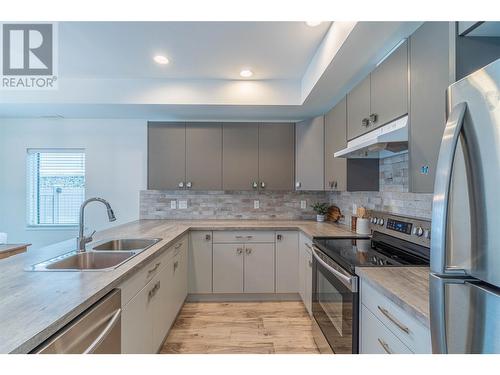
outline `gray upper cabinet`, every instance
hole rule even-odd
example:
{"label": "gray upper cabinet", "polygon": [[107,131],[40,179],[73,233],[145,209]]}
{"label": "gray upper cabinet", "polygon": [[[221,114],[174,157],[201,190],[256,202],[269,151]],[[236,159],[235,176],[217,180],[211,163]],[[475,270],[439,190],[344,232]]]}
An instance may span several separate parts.
{"label": "gray upper cabinet", "polygon": [[408,43],[406,40],[371,73],[371,94],[370,107],[371,123],[369,130],[379,126],[383,125],[408,113]]}
{"label": "gray upper cabinet", "polygon": [[259,190],[293,190],[294,158],[294,123],[263,123],[259,125],[259,153],[258,157],[259,163]]}
{"label": "gray upper cabinet", "polygon": [[295,150],[296,154],[295,158],[296,162],[296,184],[295,186],[297,190],[324,190],[324,116],[319,116],[308,120],[300,122],[296,124],[296,146]]}
{"label": "gray upper cabinet", "polygon": [[185,180],[186,154],[185,150],[186,146],[186,127],[184,123],[148,123],[148,189],[165,190],[174,190],[184,186]]}
{"label": "gray upper cabinet", "polygon": [[450,22],[425,22],[410,38],[410,74],[411,78],[410,93],[409,173],[410,183],[410,191],[418,193],[432,193],[434,186],[435,170],[446,118],[446,89],[454,79],[453,74],[450,73]]}
{"label": "gray upper cabinet", "polygon": [[347,95],[347,135],[348,141],[363,134],[367,131],[368,121],[370,113],[370,76],[368,76],[360,83]]}
{"label": "gray upper cabinet", "polygon": [[186,127],[186,188],[194,190],[222,190],[222,124],[218,123],[188,123]]}
{"label": "gray upper cabinet", "polygon": [[258,171],[258,162],[259,128],[258,124],[252,123],[223,123],[223,190],[257,190],[259,178]]}
{"label": "gray upper cabinet", "polygon": [[339,191],[346,191],[347,164],[347,160],[343,158],[334,158],[334,153],[346,147],[347,112],[346,101],[345,97],[331,110],[325,116],[325,169],[324,173],[325,177],[324,185],[326,190]]}

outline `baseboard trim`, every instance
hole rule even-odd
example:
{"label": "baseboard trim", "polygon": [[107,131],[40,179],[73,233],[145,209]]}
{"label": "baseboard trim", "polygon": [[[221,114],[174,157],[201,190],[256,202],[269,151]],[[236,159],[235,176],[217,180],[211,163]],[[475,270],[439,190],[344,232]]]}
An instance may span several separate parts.
{"label": "baseboard trim", "polygon": [[299,293],[258,293],[238,294],[240,293],[232,294],[221,294],[215,293],[217,294],[189,294],[186,300],[188,302],[249,302],[272,301],[300,301],[301,299]]}

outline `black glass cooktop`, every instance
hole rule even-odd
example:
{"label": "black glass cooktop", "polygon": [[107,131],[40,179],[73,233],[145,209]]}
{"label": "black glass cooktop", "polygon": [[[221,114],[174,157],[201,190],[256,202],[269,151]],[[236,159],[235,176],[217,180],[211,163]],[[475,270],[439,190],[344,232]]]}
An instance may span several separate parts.
{"label": "black glass cooktop", "polygon": [[360,239],[344,238],[315,238],[314,243],[320,250],[331,258],[344,268],[353,272],[355,267],[366,266],[399,266],[418,265],[420,266],[429,265],[429,249],[397,238],[380,233],[375,232],[371,238]]}

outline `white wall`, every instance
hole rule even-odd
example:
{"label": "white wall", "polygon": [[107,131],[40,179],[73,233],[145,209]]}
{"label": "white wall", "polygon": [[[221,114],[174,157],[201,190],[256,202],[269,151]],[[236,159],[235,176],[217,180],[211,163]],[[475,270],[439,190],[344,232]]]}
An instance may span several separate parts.
{"label": "white wall", "polygon": [[84,148],[86,155],[86,197],[99,196],[109,200],[115,212],[118,221],[109,224],[104,206],[91,202],[86,211],[87,230],[100,229],[125,223],[139,218],[139,191],[145,189],[147,185],[147,122],[143,120],[33,119],[0,119],[0,232],[8,232],[8,242],[13,243],[25,242],[32,243],[34,249],[44,245],[75,237],[78,229],[27,229],[26,222],[26,149],[31,148]]}

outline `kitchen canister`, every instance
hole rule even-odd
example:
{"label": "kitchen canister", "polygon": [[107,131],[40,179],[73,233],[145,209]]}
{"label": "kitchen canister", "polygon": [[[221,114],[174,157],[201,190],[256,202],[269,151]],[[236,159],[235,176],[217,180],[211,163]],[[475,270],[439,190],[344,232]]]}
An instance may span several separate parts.
{"label": "kitchen canister", "polygon": [[6,244],[7,242],[7,233],[0,232],[0,244]]}
{"label": "kitchen canister", "polygon": [[356,233],[358,234],[369,235],[370,233],[369,223],[369,219],[365,218],[359,218],[357,219],[356,228]]}

